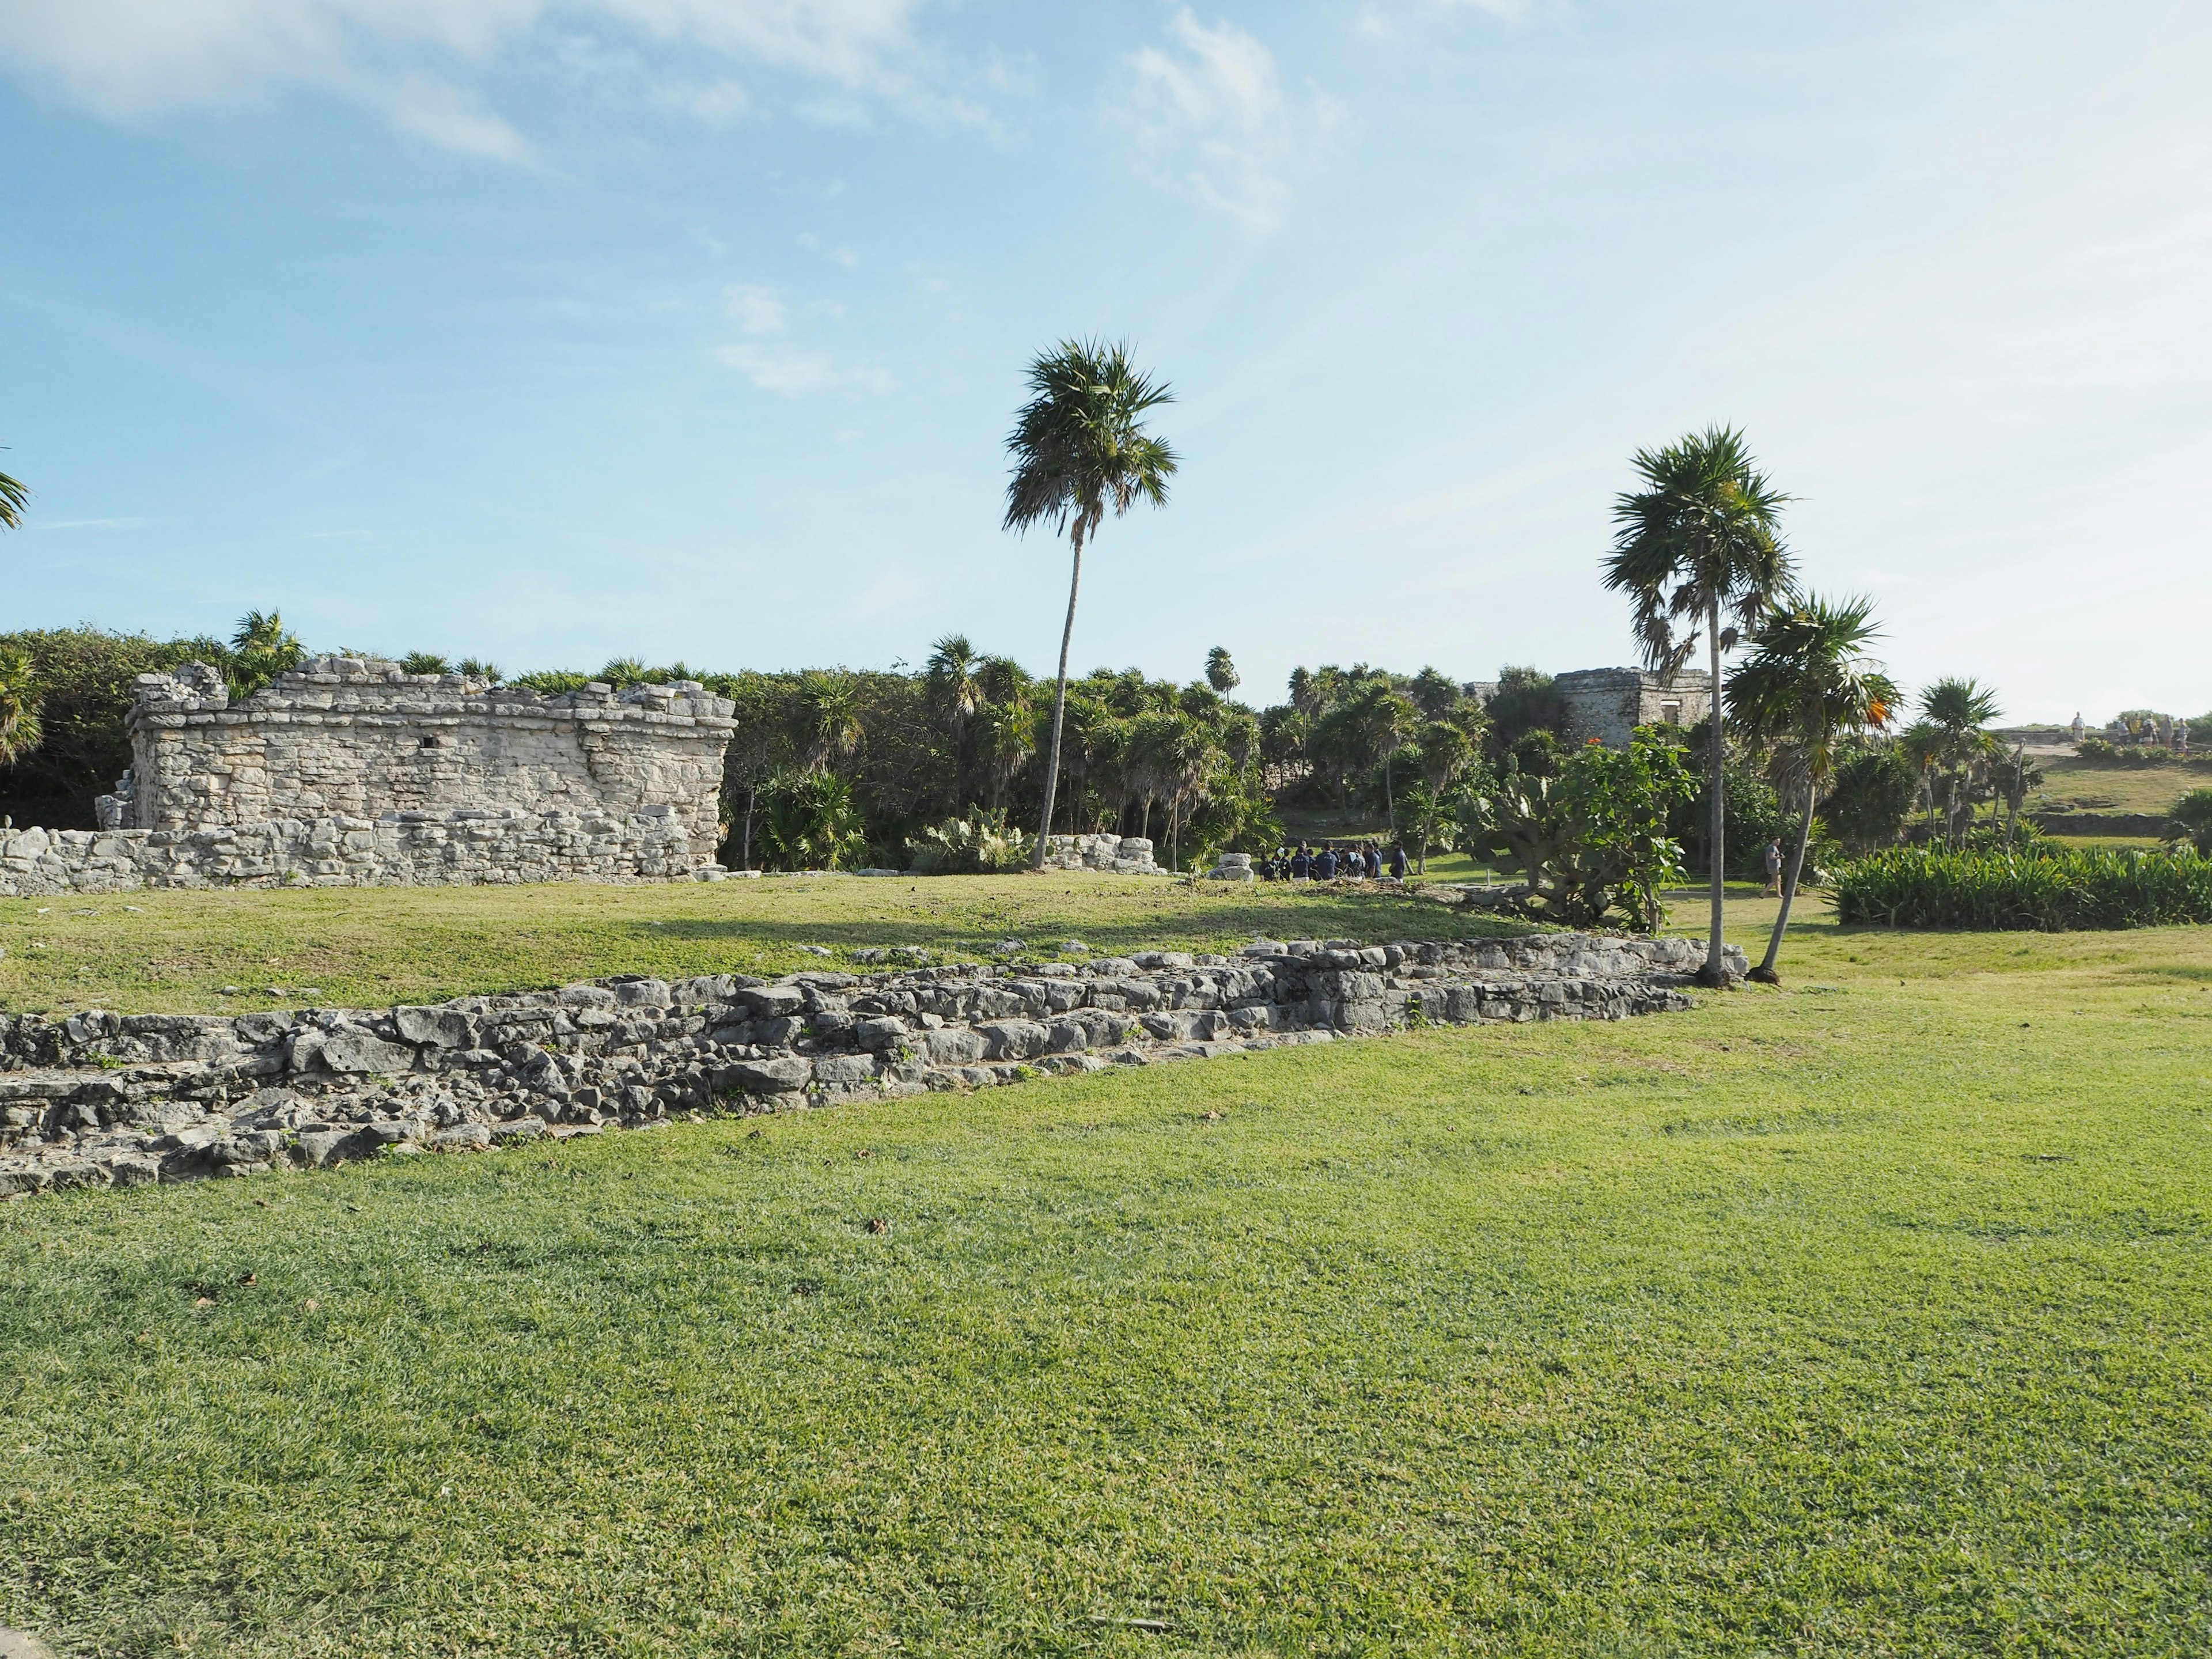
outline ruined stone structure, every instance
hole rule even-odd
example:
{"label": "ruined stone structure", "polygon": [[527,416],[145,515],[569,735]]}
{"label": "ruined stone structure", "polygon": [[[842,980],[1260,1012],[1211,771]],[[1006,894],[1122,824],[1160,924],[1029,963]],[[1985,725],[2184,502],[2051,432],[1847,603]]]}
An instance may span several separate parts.
{"label": "ruined stone structure", "polygon": [[135,763],[113,794],[99,799],[99,831],[0,829],[0,896],[215,885],[417,885],[574,880],[623,882],[714,878],[724,756],[733,730],[732,705],[692,681],[616,690],[600,683],[558,697],[453,675],[416,676],[373,659],[317,658],[234,705],[219,673],[202,665],[141,678],[129,725]]}
{"label": "ruined stone structure", "polygon": [[565,812],[623,817],[653,808],[710,852],[716,840],[724,754],[735,726],[732,704],[693,681],[617,690],[601,683],[556,697],[453,675],[410,676],[394,664],[371,659],[315,658],[234,705],[219,672],[195,663],[174,674],[142,675],[129,724],[134,764],[115,797],[102,798],[105,828],[175,831],[294,821],[479,811]]}
{"label": "ruined stone structure", "polygon": [[1578,740],[1595,738],[1608,747],[1626,747],[1635,726],[1656,723],[1690,726],[1710,718],[1711,705],[1710,675],[1705,671],[1682,670],[1668,680],[1654,672],[1630,668],[1606,668],[1570,672],[1555,677],[1554,688],[1566,706],[1571,733]]}
{"label": "ruined stone structure", "polygon": [[[729,975],[672,981],[630,975],[537,993],[373,1010],[310,1009],[227,1016],[0,1015],[0,1199],[54,1189],[253,1174],[392,1152],[451,1151],[665,1122],[675,1110],[756,1111],[1014,1083],[1037,1075],[1217,1055],[1381,1032],[1413,1024],[1617,1018],[1684,1008],[1705,946],[1692,939],[1634,939],[1562,933],[1445,942],[1257,941],[1234,957],[1155,951],[1080,963],[915,966],[879,974],[804,973],[771,982]],[[1741,978],[1744,955],[1730,947],[1728,970]]]}

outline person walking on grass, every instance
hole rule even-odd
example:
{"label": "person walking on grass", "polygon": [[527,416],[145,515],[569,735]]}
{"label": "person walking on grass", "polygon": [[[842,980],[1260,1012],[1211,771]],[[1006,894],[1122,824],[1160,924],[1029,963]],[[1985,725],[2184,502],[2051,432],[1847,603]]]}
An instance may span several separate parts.
{"label": "person walking on grass", "polygon": [[1779,835],[1771,837],[1764,854],[1767,884],[1761,896],[1779,897],[1784,857]]}

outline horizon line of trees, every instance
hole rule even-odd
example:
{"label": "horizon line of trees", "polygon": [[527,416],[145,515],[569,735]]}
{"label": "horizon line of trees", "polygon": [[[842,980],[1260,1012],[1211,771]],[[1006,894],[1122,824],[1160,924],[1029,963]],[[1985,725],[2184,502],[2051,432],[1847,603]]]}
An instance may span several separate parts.
{"label": "horizon line of trees", "polygon": [[[1270,851],[1284,839],[1283,811],[1366,812],[1418,859],[1465,842],[1463,794],[1479,778],[1554,776],[1575,744],[1551,676],[1528,665],[1505,665],[1487,700],[1431,665],[1410,674],[1361,663],[1295,669],[1279,702],[1258,708],[1237,697],[1242,680],[1226,647],[1214,647],[1201,674],[1182,684],[1100,667],[1068,683],[1056,832],[1146,834],[1181,868],[1224,850]],[[954,817],[1029,825],[1042,807],[1051,684],[954,634],[939,640],[921,670],[818,669],[724,672],[618,657],[593,672],[554,669],[503,677],[490,662],[415,652],[393,658],[413,673],[461,672],[556,695],[598,680],[619,686],[695,679],[738,705],[725,799],[731,861],[778,868],[905,863],[908,841]],[[55,827],[92,827],[92,804],[131,763],[124,726],[138,675],[204,660],[222,671],[237,696],[249,695],[309,653],[276,611],[247,613],[228,641],[204,635],[169,640],[83,628],[0,635],[0,814]],[[1938,683],[1922,699],[1935,713],[1900,731],[1839,735],[1814,802],[1819,847],[1853,852],[1911,836],[1958,840],[1984,810],[2016,818],[2040,775],[2032,758],[2005,753],[1987,732],[1996,710],[1985,690],[1967,681]],[[1769,834],[1795,830],[1805,796],[1772,756],[1735,730],[1723,769],[1726,812],[1745,829],[1729,866],[1747,872]],[[1695,865],[1710,856],[1699,821],[1711,805],[1705,788],[1668,812],[1669,829]],[[1707,771],[1709,729],[1668,732],[1697,772]]]}

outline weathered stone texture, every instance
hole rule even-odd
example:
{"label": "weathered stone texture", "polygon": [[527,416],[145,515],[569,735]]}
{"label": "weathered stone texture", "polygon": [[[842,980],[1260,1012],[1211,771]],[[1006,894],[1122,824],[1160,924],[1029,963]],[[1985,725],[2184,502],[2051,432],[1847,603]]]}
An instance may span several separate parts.
{"label": "weathered stone texture", "polygon": [[1626,747],[1635,726],[1661,722],[1691,726],[1711,717],[1710,676],[1705,671],[1682,670],[1669,680],[1652,672],[1629,668],[1580,670],[1556,676],[1553,685],[1565,705],[1571,731],[1577,738],[1595,738],[1608,747]]}
{"label": "weathered stone texture", "polygon": [[635,975],[516,996],[463,998],[438,1006],[214,1016],[0,1016],[0,1195],[318,1166],[379,1152],[469,1151],[523,1139],[659,1122],[678,1110],[752,1110],[998,1085],[1039,1074],[1217,1055],[1385,1030],[1417,1023],[1613,1019],[1688,1006],[1683,988],[1703,959],[1699,943],[1560,934],[1455,943],[1256,942],[1235,958],[1153,951],[1079,965],[955,966],[869,975],[808,972],[771,984],[727,975],[670,981]]}
{"label": "weathered stone texture", "polygon": [[0,830],[0,896],[39,896],[67,892],[107,892],[148,888],[492,884],[570,880],[619,883],[714,878],[713,840],[695,841],[673,813],[664,809],[623,817],[601,813],[461,812],[441,817],[400,814],[376,820],[339,817],[217,827],[194,830]]}
{"label": "weathered stone texture", "polygon": [[410,676],[393,663],[319,657],[234,705],[218,673],[201,665],[141,678],[130,725],[135,764],[102,820],[120,828],[183,832],[225,826],[493,810],[623,819],[648,809],[672,815],[693,844],[712,851],[725,751],[733,729],[732,705],[692,682],[616,690],[602,684],[556,697],[453,675]]}

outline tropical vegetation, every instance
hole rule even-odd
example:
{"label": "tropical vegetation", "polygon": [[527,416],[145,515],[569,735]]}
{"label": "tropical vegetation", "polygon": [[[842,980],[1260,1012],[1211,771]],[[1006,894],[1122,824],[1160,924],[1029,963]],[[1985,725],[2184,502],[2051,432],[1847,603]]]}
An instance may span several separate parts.
{"label": "tropical vegetation", "polygon": [[1750,970],[1754,981],[1778,982],[1777,962],[1811,842],[1819,798],[1835,776],[1841,739],[1884,728],[1899,696],[1894,683],[1864,654],[1877,634],[1869,599],[1830,602],[1805,594],[1766,617],[1752,640],[1752,653],[1725,684],[1729,716],[1753,746],[1768,757],[1771,777],[1798,802],[1799,820],[1780,883],[1780,904],[1763,960]]}
{"label": "tropical vegetation", "polygon": [[2023,846],[1892,848],[1844,864],[1832,883],[1835,914],[1844,923],[1910,928],[2058,931],[2126,928],[2212,921],[2212,859],[2191,848],[2174,852],[2069,848],[2038,840]]}
{"label": "tropical vegetation", "polygon": [[1790,590],[1795,568],[1778,530],[1781,509],[1789,499],[1759,470],[1740,431],[1715,427],[1656,450],[1640,450],[1631,462],[1641,486],[1616,498],[1613,549],[1604,563],[1605,585],[1631,598],[1637,641],[1647,663],[1665,674],[1678,672],[1704,641],[1714,696],[1707,763],[1709,894],[1708,957],[1699,977],[1710,986],[1726,982],[1723,953],[1725,845],[1724,741],[1722,737],[1722,656]]}
{"label": "tropical vegetation", "polygon": [[1096,534],[1109,508],[1119,518],[1139,500],[1164,507],[1178,459],[1168,443],[1146,430],[1142,421],[1151,410],[1172,400],[1170,390],[1135,368],[1124,345],[1071,340],[1039,355],[1028,371],[1031,398],[1020,412],[1006,446],[1015,462],[1003,526],[1018,532],[1045,522],[1068,537],[1071,553],[1069,598],[1060,645],[1035,858],[1042,868],[1060,778],[1070,654],[1085,542]]}

